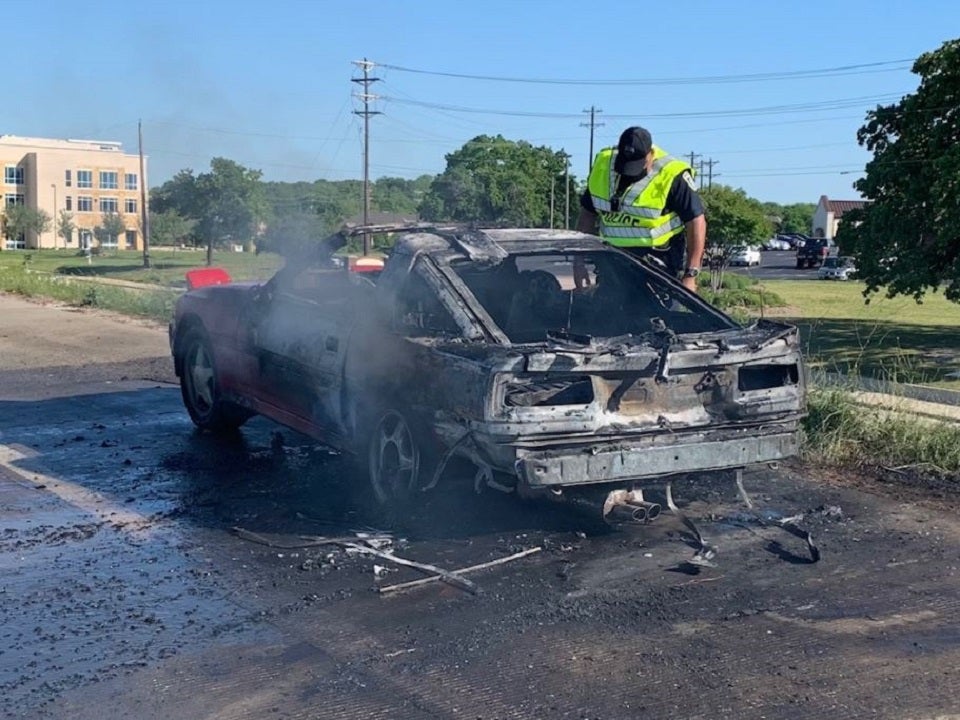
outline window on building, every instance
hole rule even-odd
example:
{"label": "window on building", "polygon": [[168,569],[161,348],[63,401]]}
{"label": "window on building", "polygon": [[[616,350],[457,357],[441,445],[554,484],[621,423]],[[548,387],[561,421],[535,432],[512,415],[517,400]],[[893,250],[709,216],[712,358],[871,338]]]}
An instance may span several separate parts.
{"label": "window on building", "polygon": [[66,196],[65,199],[65,210],[70,211],[72,211],[73,207],[72,206],[72,196]]}
{"label": "window on building", "polygon": [[88,170],[77,170],[77,188],[92,188],[92,171]]}
{"label": "window on building", "polygon": [[63,229],[60,230],[60,235],[63,239],[66,246],[68,246],[73,243],[73,232],[72,228],[68,233],[65,233]]}
{"label": "window on building", "polygon": [[88,249],[92,246],[93,236],[92,231],[84,229],[79,229],[79,239],[80,247],[84,249]]}
{"label": "window on building", "polygon": [[72,172],[69,168],[65,172],[65,187],[72,187]]}
{"label": "window on building", "polygon": [[18,237],[14,238],[7,238],[5,244],[6,249],[10,250],[19,249],[26,249],[25,233],[21,233]]}
{"label": "window on building", "polygon": [[11,165],[9,165],[4,167],[4,183],[10,185],[20,185],[24,184],[24,177],[23,168]]}
{"label": "window on building", "polygon": [[118,189],[118,173],[115,171],[100,171],[99,176],[99,185],[100,189]]}
{"label": "window on building", "polygon": [[125,233],[125,237],[126,245],[127,249],[136,249],[137,232],[133,230],[127,230]]}
{"label": "window on building", "polygon": [[93,198],[88,196],[78,196],[77,201],[77,212],[93,212]]}
{"label": "window on building", "polygon": [[130,191],[134,191],[138,189],[138,178],[137,174],[133,173],[126,173],[124,177],[124,189]]}
{"label": "window on building", "polygon": [[24,204],[24,195],[19,193],[6,193],[5,196],[5,206],[22,205]]}
{"label": "window on building", "polygon": [[124,209],[125,213],[133,214],[137,213],[137,199],[126,198],[124,202]]}
{"label": "window on building", "polygon": [[102,197],[100,200],[100,211],[103,213],[114,213],[118,212],[118,199],[110,197]]}

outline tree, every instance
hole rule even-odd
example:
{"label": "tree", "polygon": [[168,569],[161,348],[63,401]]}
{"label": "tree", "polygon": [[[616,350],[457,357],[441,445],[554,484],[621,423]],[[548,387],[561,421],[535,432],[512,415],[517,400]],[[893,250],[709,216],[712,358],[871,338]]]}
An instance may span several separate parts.
{"label": "tree", "polygon": [[865,167],[865,175],[853,185],[870,203],[862,210],[845,215],[837,238],[843,252],[858,257],[858,275],[866,282],[865,296],[867,300],[883,286],[888,297],[910,294],[919,303],[927,291],[936,291],[943,284],[946,298],[960,303],[960,125],[960,38],[945,42],[935,51],[924,53],[914,63],[911,70],[921,78],[917,92],[905,95],[899,102],[871,110],[857,136],[858,142],[874,155]]}
{"label": "tree", "polygon": [[150,226],[151,246],[173,246],[179,244],[192,233],[196,221],[182,215],[177,211],[173,209],[157,211],[151,207],[149,220]]}
{"label": "tree", "polygon": [[112,212],[108,212],[103,214],[99,225],[94,228],[94,234],[98,241],[101,247],[109,244],[114,246],[118,245],[120,235],[125,233],[126,227],[123,219],[118,213]]}
{"label": "tree", "polygon": [[[427,220],[471,221],[519,226],[544,227],[549,225],[551,193],[554,198],[556,215],[564,217],[563,203],[568,195],[563,185],[566,155],[546,147],[535,147],[524,141],[510,141],[499,135],[495,137],[481,135],[469,141],[458,150],[446,156],[447,163],[445,171],[433,181],[419,208],[421,216]],[[569,175],[571,207],[576,207],[576,179]]]}
{"label": "tree", "polygon": [[67,247],[72,240],[76,227],[73,221],[73,216],[68,210],[60,210],[58,220],[58,233],[64,242],[64,247]]}
{"label": "tree", "polygon": [[198,175],[195,182],[196,206],[193,216],[197,219],[196,234],[207,243],[207,265],[212,264],[212,254],[214,246],[232,242],[244,243],[254,238],[267,214],[267,206],[264,197],[260,171],[249,169],[231,160],[217,157],[212,160],[210,172]]}
{"label": "tree", "polygon": [[34,233],[37,238],[37,248],[40,248],[40,236],[51,229],[52,217],[42,209],[31,208],[19,203],[8,205],[4,210],[4,234],[7,239],[14,240],[28,233]]}
{"label": "tree", "polygon": [[817,205],[813,203],[797,203],[782,205],[772,202],[763,202],[762,207],[768,219],[772,223],[774,231],[782,233],[800,233],[807,234],[811,232],[813,218]]}
{"label": "tree", "polygon": [[761,242],[771,234],[772,230],[761,202],[749,197],[742,189],[735,189],[725,185],[716,184],[700,192],[704,202],[708,231],[708,243],[719,246],[753,244]]}

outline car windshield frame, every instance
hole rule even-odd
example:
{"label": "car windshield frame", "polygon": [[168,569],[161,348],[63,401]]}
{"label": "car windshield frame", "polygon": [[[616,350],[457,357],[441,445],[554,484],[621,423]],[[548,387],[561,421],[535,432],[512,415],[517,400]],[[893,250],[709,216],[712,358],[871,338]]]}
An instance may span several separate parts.
{"label": "car windshield frame", "polygon": [[[528,252],[512,252],[499,264],[479,264],[463,259],[453,259],[442,268],[467,289],[480,310],[477,314],[485,323],[489,319],[511,345],[550,341],[558,336],[605,339],[667,331],[694,335],[738,330],[744,328],[737,321],[689,291],[646,261],[641,261],[619,250],[604,247],[600,248],[532,250]],[[517,293],[522,275],[526,275],[529,283],[540,272],[546,296],[539,296],[528,288],[526,311],[518,310]],[[599,323],[599,303],[590,311],[590,300],[601,297],[597,276],[605,269],[611,279],[604,292],[612,297],[602,297],[608,308]],[[573,269],[577,260],[583,260],[589,277],[589,285],[578,286]],[[517,323],[510,319],[538,314],[545,318],[541,325],[531,322],[530,327],[519,329]],[[623,306],[616,306],[618,298],[631,309],[657,310],[646,315],[626,315]],[[503,276],[485,286],[480,277],[486,273]],[[519,285],[502,284],[516,280]],[[620,295],[613,294],[615,286]]]}

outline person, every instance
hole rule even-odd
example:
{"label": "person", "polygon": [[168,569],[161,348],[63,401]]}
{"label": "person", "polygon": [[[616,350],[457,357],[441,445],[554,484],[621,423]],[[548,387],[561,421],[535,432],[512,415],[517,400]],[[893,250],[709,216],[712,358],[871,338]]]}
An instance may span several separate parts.
{"label": "person", "polygon": [[577,225],[579,231],[601,236],[608,243],[639,256],[649,255],[659,260],[671,275],[679,278],[686,288],[695,292],[705,249],[706,227],[703,203],[695,187],[692,168],[685,162],[669,155],[653,143],[650,131],[635,125],[623,131],[616,147],[602,149],[595,158],[581,202],[581,210]]}

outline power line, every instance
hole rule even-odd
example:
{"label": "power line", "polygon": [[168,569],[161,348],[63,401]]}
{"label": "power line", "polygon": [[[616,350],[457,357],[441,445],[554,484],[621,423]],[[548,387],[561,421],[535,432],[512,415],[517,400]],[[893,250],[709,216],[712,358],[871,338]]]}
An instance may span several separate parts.
{"label": "power line", "polygon": [[[644,118],[667,119],[723,117],[743,117],[763,115],[774,115],[813,112],[861,107],[866,103],[883,101],[901,97],[905,93],[885,93],[887,94],[844,98],[816,102],[724,110],[714,110],[644,114]],[[577,113],[557,112],[546,112],[477,108],[407,99],[384,95],[382,99],[404,105],[408,105],[452,112],[551,119],[568,119],[579,117]],[[609,114],[605,117],[620,119],[633,119],[637,117],[635,112],[630,114]]]}
{"label": "power line", "polygon": [[557,85],[583,85],[592,86],[615,85],[648,85],[719,84],[804,79],[898,71],[906,69],[916,59],[911,58],[806,70],[760,73],[663,78],[629,79],[595,79],[591,80],[556,78],[531,78],[481,75],[420,69],[381,63],[380,67],[403,72],[460,79],[496,82]]}

